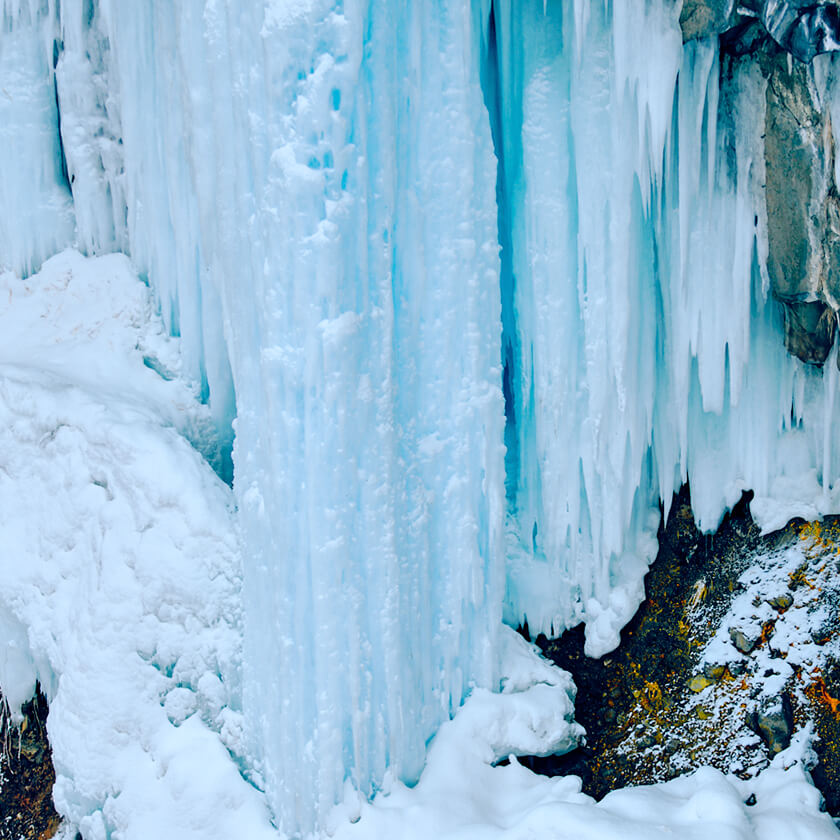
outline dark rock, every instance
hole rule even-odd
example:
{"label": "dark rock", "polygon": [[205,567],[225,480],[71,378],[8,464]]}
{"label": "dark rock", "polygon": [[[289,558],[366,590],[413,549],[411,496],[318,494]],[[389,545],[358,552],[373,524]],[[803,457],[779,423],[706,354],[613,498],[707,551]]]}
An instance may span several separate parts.
{"label": "dark rock", "polygon": [[802,62],[809,62],[818,54],[840,48],[840,13],[835,2],[814,2],[814,0],[764,0],[761,15],[762,22],[770,35],[780,46]]}
{"label": "dark rock", "polygon": [[689,561],[694,555],[703,536],[695,524],[693,513],[689,503],[678,500],[671,509],[666,530],[665,536],[675,553]]}
{"label": "dark rock", "polygon": [[684,0],[680,16],[680,23],[684,41],[717,35],[728,29],[731,25],[735,3],[731,0]]}
{"label": "dark rock", "polygon": [[786,694],[779,697],[764,698],[760,703],[758,708],[753,714],[749,722],[750,726],[763,739],[772,755],[780,752],[789,746],[793,729],[793,718],[791,704]]}
{"label": "dark rock", "polygon": [[836,319],[832,310],[823,301],[814,301],[798,302],[784,301],[784,324],[785,344],[788,351],[806,363],[818,365],[822,365],[828,357],[833,344],[836,327]]}
{"label": "dark rock", "polygon": [[793,597],[788,593],[782,593],[782,594],[767,600],[767,603],[774,609],[780,612],[783,612],[790,608],[793,604]]}
{"label": "dark rock", "polygon": [[750,806],[754,806],[757,801],[756,795],[753,792],[745,801],[745,805]]}
{"label": "dark rock", "polygon": [[730,673],[733,677],[740,676],[744,674],[746,670],[746,666],[744,662],[740,660],[736,660],[731,662],[727,663],[727,667]]}
{"label": "dark rock", "polygon": [[638,739],[637,744],[638,749],[647,749],[651,747],[655,744],[655,739],[651,734],[646,734]]}
{"label": "dark rock", "polygon": [[716,681],[720,681],[723,677],[727,669],[727,665],[725,664],[706,662],[703,666],[703,674],[708,679]]}
{"label": "dark rock", "polygon": [[730,638],[737,649],[744,654],[749,654],[755,649],[760,639],[760,632],[754,629],[746,630],[739,628],[730,628]]}
{"label": "dark rock", "polygon": [[722,53],[737,57],[753,54],[766,45],[770,39],[766,30],[757,18],[749,18],[732,27],[722,34],[720,38],[720,48]]}

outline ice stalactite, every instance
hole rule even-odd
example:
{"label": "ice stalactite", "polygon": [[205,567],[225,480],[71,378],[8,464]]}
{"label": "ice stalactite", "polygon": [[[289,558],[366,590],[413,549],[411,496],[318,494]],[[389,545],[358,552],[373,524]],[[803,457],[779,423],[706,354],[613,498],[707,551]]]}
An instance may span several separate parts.
{"label": "ice stalactite", "polygon": [[784,354],[780,308],[769,292],[764,140],[766,80],[755,60],[718,55],[717,38],[682,44],[677,4],[649,0],[631,12],[621,3],[494,3],[505,192],[511,246],[516,358],[512,377],[518,472],[511,484],[506,619],[512,625],[527,619],[531,632],[556,633],[583,620],[587,622],[587,651],[598,656],[610,649],[643,596],[642,577],[654,551],[659,499],[668,507],[673,491],[688,479],[700,527],[712,530],[745,488],[756,490],[755,512],[774,525],[783,511],[817,512],[839,464],[823,443],[825,411],[833,410],[835,391],[826,390],[821,373]]}
{"label": "ice stalactite", "polygon": [[[389,771],[410,782],[420,775],[427,741],[475,686],[497,687],[502,594],[504,481],[498,261],[493,146],[479,79],[479,15],[463,3],[431,3],[422,6],[316,2],[295,11],[281,3],[90,4],[68,0],[47,10],[30,44],[56,44],[55,77],[62,109],[61,130],[75,205],[76,243],[88,252],[125,248],[153,287],[168,329],[181,336],[184,375],[198,382],[222,433],[236,413],[235,484],[243,542],[245,631],[244,702],[250,725],[254,778],[264,785],[277,820],[289,832],[313,830],[350,783],[369,794]],[[45,90],[53,75],[39,66]]]}

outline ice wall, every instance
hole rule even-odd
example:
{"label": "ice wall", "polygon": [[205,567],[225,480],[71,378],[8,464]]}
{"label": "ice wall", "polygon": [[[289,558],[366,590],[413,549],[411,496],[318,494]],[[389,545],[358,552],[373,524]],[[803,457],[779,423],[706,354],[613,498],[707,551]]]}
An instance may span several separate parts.
{"label": "ice wall", "polygon": [[[401,4],[310,2],[65,3],[4,8],[7,31],[15,15],[36,21],[25,34],[46,89],[55,83],[60,108],[38,124],[55,145],[59,120],[68,181],[75,203],[76,243],[87,252],[124,248],[152,285],[169,328],[180,336],[185,374],[199,382],[223,436],[236,411],[235,482],[245,561],[245,707],[249,716],[253,778],[266,789],[278,823],[289,832],[308,832],[343,794],[346,780],[368,795],[389,771],[412,782],[423,766],[426,742],[474,685],[498,685],[496,638],[502,622],[503,402],[501,390],[498,258],[493,147],[479,79],[481,23],[464,3]],[[17,166],[31,163],[24,150],[17,151]]]}
{"label": "ice wall", "polygon": [[[390,769],[407,781],[417,778],[428,739],[474,685],[495,686],[499,619],[553,633],[584,619],[589,653],[608,651],[639,602],[663,501],[686,479],[701,527],[712,528],[745,487],[757,491],[753,509],[767,523],[837,508],[832,482],[840,466],[829,423],[837,404],[835,363],[824,374],[785,355],[779,312],[767,290],[762,134],[765,81],[749,60],[722,59],[711,41],[681,45],[677,3],[511,0],[403,3],[191,0],[175,3],[3,0],[1,47],[0,263],[25,274],[70,240],[87,253],[124,250],[153,289],[167,328],[182,337],[183,375],[197,383],[216,421],[218,471],[234,480],[245,563],[245,688],[254,779],[266,788],[278,822],[291,832],[312,830],[349,781],[368,795]],[[818,87],[825,103],[839,102],[831,58],[820,58]]]}
{"label": "ice wall", "polygon": [[790,515],[829,509],[838,462],[828,419],[836,406],[835,369],[828,364],[826,376],[784,354],[780,312],[768,294],[763,141],[765,82],[755,62],[718,57],[716,39],[681,44],[677,4],[650,0],[631,8],[626,3],[498,3],[494,4],[498,86],[498,143],[508,207],[504,219],[511,254],[502,260],[503,312],[508,311],[504,340],[511,358],[508,474],[508,578],[505,612],[507,622],[527,620],[531,631],[551,634],[585,620],[588,652],[600,656],[618,643],[618,632],[643,598],[642,575],[655,550],[659,498],[668,506],[674,490],[689,479],[699,526],[712,530],[745,488],[756,490],[755,513],[777,528]]}
{"label": "ice wall", "polygon": [[0,267],[25,275],[37,270],[42,262],[72,241],[74,221],[68,178],[64,164],[59,130],[54,79],[52,73],[53,41],[44,31],[44,22],[51,17],[41,11],[38,4],[18,4],[10,0],[3,0],[2,36],[0,40],[0,209]]}

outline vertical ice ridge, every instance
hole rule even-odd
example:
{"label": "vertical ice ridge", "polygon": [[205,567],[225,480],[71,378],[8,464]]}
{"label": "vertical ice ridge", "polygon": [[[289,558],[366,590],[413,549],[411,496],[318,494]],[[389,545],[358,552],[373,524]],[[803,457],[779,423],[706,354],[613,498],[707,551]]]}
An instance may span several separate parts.
{"label": "vertical ice ridge", "polygon": [[[763,139],[765,80],[750,59],[720,58],[715,41],[697,41],[682,47],[675,3],[650,0],[640,5],[569,2],[552,5],[496,3],[503,178],[515,283],[513,320],[519,349],[512,381],[518,460],[508,461],[510,514],[506,620],[514,625],[527,619],[531,632],[558,632],[582,619],[587,622],[587,651],[599,655],[618,642],[617,631],[642,598],[641,578],[654,549],[658,498],[667,510],[673,490],[688,479],[700,527],[712,529],[745,488],[757,491],[756,512],[769,519],[780,515],[775,499],[787,496],[796,509],[828,509],[828,489],[834,456],[823,414],[837,400],[830,381],[785,355],[780,340],[779,313],[768,291]],[[656,53],[638,49],[642,42],[656,42]]]}

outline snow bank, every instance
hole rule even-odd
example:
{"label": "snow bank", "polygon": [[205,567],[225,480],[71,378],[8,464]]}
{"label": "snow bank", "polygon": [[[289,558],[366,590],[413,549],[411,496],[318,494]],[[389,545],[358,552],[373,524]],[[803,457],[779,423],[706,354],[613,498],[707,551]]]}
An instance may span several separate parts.
{"label": "snow bank", "polygon": [[521,754],[524,746],[538,754],[568,750],[581,733],[578,725],[570,722],[574,689],[568,676],[541,659],[533,648],[505,634],[506,654],[503,671],[512,675],[502,693],[475,692],[451,721],[443,725],[430,746],[425,769],[417,785],[410,789],[391,778],[372,803],[363,802],[351,792],[327,822],[327,835],[342,840],[364,840],[387,837],[395,840],[521,838],[531,840],[640,840],[677,837],[695,840],[777,840],[781,837],[812,840],[835,838],[839,835],[830,817],[819,812],[820,794],[812,785],[800,762],[782,754],[762,774],[746,783],[708,767],[666,783],[614,791],[598,803],[581,792],[581,782],[576,776],[548,778],[535,775],[512,758],[508,766],[492,766],[510,746]]}
{"label": "snow bank", "polygon": [[241,756],[241,647],[240,564],[229,491],[180,432],[199,442],[211,427],[207,411],[186,386],[172,377],[178,368],[176,344],[163,338],[161,322],[151,315],[148,292],[120,254],[91,260],[65,251],[25,281],[8,272],[0,276],[0,525],[4,538],[0,572],[0,687],[13,708],[29,698],[38,679],[51,704],[47,725],[57,777],[54,794],[57,811],[88,840],[110,837],[219,838],[272,836],[263,798],[240,777],[236,756]]}

